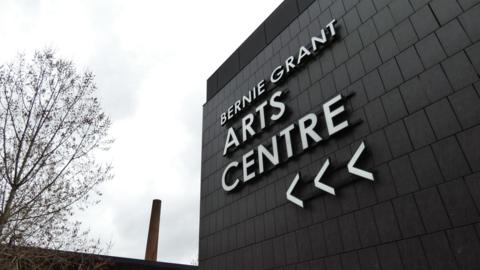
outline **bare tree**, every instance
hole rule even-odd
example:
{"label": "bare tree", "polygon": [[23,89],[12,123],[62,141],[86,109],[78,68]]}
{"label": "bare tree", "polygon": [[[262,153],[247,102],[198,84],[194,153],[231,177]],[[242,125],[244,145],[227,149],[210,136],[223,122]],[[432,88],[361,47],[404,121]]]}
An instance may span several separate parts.
{"label": "bare tree", "polygon": [[57,58],[53,50],[37,51],[29,62],[22,55],[14,62],[0,67],[0,253],[13,255],[12,260],[17,260],[15,252],[32,247],[53,250],[67,250],[77,252],[96,252],[99,242],[90,240],[87,234],[80,230],[80,223],[71,221],[75,210],[97,202],[97,195],[102,195],[95,189],[98,185],[111,177],[111,166],[97,162],[94,156],[97,151],[107,149],[112,141],[106,139],[111,122],[102,109],[95,95],[96,88],[93,74],[89,72],[78,73],[71,61]]}

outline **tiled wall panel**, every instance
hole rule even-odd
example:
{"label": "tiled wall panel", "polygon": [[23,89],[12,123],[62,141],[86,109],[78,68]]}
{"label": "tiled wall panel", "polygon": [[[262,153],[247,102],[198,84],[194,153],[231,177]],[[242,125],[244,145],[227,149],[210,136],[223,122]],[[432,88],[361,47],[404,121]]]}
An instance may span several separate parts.
{"label": "tiled wall panel", "polygon": [[[209,96],[203,110],[203,123],[199,261],[201,269],[217,270],[230,269],[360,269],[364,270],[381,269],[480,269],[480,0],[328,0],[306,1],[286,0],[208,80]],[[334,17],[337,21],[338,37],[329,47],[289,78],[278,90],[288,89],[288,95],[284,100],[291,114],[226,158],[222,155],[227,129],[220,125],[220,114],[252,88],[260,80],[269,77],[271,70],[293,54]],[[350,119],[362,119],[359,124],[336,136],[248,183],[236,192],[226,194],[221,185],[221,176],[226,165],[262,143],[267,143],[272,136],[308,112],[321,112],[321,105],[334,95],[354,92],[354,96],[347,100],[346,107]],[[337,165],[349,159],[363,139],[369,153],[362,158],[361,165],[375,172],[375,182],[356,179],[351,183],[338,189],[337,196],[322,194],[307,201],[303,209],[286,200],[285,193],[297,172],[301,172],[304,181],[313,178],[327,156]],[[341,169],[328,178],[333,184],[346,175]],[[233,125],[237,127],[241,123],[237,117]]]}

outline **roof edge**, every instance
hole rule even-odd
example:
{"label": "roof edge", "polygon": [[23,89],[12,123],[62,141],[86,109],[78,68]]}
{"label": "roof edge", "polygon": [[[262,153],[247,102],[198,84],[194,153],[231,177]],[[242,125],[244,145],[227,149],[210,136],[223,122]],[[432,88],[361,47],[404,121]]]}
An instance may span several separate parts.
{"label": "roof edge", "polygon": [[256,29],[217,69],[207,80],[207,102],[212,98],[230,81],[268,45],[296,18],[316,0],[284,0]]}

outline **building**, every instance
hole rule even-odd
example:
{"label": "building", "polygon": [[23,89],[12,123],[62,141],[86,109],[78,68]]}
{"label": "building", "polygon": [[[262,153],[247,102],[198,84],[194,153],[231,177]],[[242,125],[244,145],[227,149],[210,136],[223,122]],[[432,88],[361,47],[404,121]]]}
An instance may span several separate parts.
{"label": "building", "polygon": [[246,269],[389,269],[480,269],[480,263],[480,26],[480,0],[285,0],[207,80],[207,99],[203,109],[203,126],[199,266],[201,270]]}
{"label": "building", "polygon": [[46,269],[59,269],[76,270],[80,269],[117,270],[197,270],[198,266],[163,262],[152,260],[144,260],[129,258],[74,252],[35,248],[30,247],[26,248],[17,247],[11,248],[3,247],[0,257],[0,269],[15,269],[19,270]]}

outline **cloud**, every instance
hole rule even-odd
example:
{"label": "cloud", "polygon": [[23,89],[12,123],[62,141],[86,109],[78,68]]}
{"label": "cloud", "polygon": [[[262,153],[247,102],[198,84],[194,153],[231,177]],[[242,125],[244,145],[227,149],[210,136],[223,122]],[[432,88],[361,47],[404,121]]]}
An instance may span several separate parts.
{"label": "cloud", "polygon": [[95,75],[100,96],[102,103],[106,111],[113,120],[121,119],[130,115],[135,111],[137,103],[137,96],[136,92],[140,86],[141,80],[143,75],[139,66],[135,61],[134,57],[130,56],[127,52],[118,47],[115,37],[102,37],[106,39],[99,44],[98,48],[91,62],[90,66]]}

